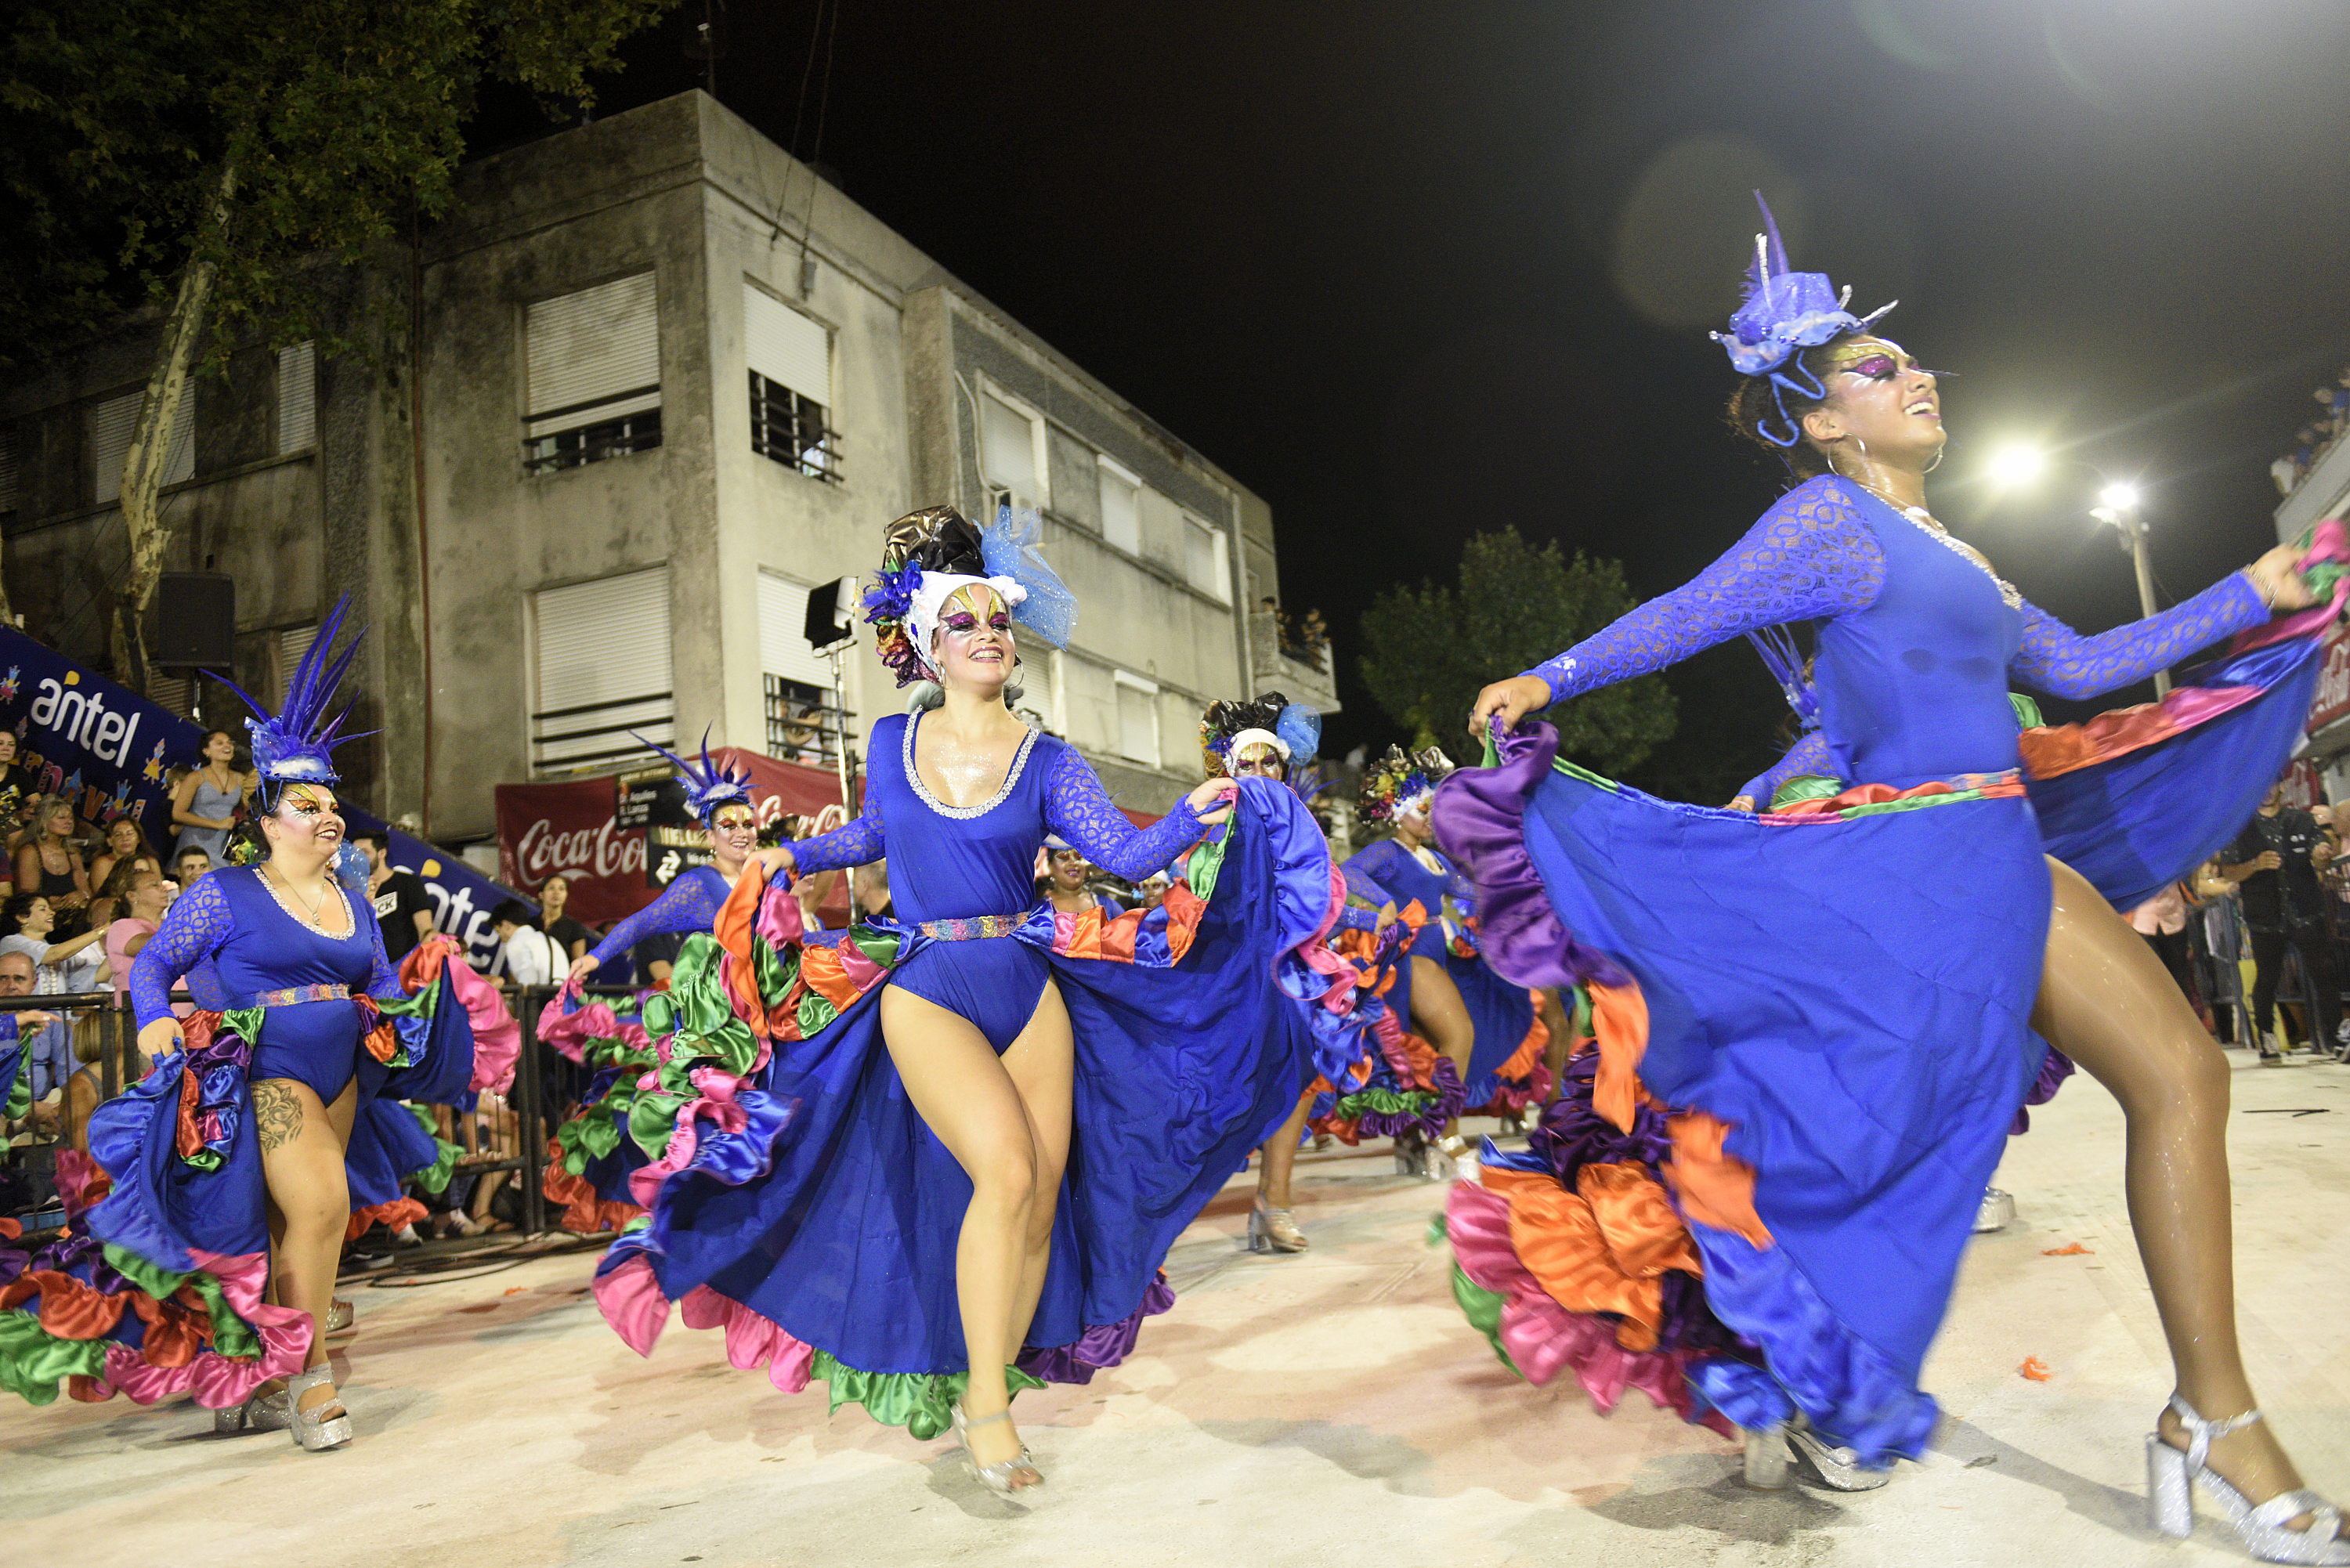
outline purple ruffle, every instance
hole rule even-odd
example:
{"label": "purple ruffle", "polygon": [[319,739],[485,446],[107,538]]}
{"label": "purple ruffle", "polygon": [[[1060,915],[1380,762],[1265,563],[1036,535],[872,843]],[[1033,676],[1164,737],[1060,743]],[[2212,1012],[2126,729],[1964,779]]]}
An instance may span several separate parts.
{"label": "purple ruffle", "polygon": [[1445,1127],[1457,1118],[1465,1106],[1465,1094],[1456,1071],[1449,1058],[1437,1057],[1432,1072],[1436,1097],[1417,1115],[1375,1111],[1365,1112],[1355,1120],[1356,1137],[1402,1137],[1414,1131],[1429,1140],[1442,1137]]}
{"label": "purple ruffle", "polygon": [[[2024,1098],[2023,1107],[2044,1104],[2053,1099],[2063,1083],[2077,1070],[2075,1064],[2070,1057],[2050,1046],[2046,1051],[2034,1082]],[[2030,1126],[2028,1109],[2018,1107],[2009,1136],[2020,1136],[2027,1132]]]}
{"label": "purple ruffle", "polygon": [[1014,1363],[1020,1370],[1049,1382],[1087,1384],[1096,1371],[1118,1366],[1131,1354],[1138,1341],[1142,1318],[1169,1311],[1176,1298],[1162,1275],[1151,1282],[1133,1313],[1116,1324],[1089,1326],[1076,1341],[1060,1346],[1024,1348]]}
{"label": "purple ruffle", "polygon": [[1630,983],[1630,978],[1610,957],[1576,940],[1559,920],[1524,846],[1524,804],[1549,773],[1557,752],[1557,732],[1546,724],[1532,722],[1514,732],[1496,736],[1501,763],[1494,768],[1461,768],[1438,786],[1431,817],[1440,846],[1470,875],[1476,887],[1483,959],[1498,974],[1521,986],[1560,989],[1588,981],[1617,988]]}

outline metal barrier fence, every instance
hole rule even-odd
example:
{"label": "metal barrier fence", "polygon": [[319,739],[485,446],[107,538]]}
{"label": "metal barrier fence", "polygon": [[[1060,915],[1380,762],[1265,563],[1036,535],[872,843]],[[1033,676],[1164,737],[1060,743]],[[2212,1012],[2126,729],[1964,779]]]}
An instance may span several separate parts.
{"label": "metal barrier fence", "polygon": [[[440,1240],[435,1254],[555,1234],[541,1183],[556,1127],[575,1112],[594,1074],[546,1046],[537,1033],[538,1016],[556,987],[501,988],[523,1031],[514,1082],[504,1095],[483,1091],[471,1106],[413,1106],[439,1136],[461,1148],[448,1186],[435,1195],[404,1182],[402,1191],[425,1205],[426,1218],[415,1224],[416,1240]],[[57,1156],[68,1147],[87,1152],[89,1116],[147,1072],[131,1015],[109,992],[0,998],[0,1013],[47,1013],[57,1022],[23,1032],[21,1066],[34,1100],[26,1116],[0,1123],[0,1214],[16,1220],[29,1238],[62,1226],[65,1217],[56,1183]],[[356,1251],[380,1257],[387,1247],[385,1229],[377,1225],[353,1241]],[[589,994],[612,999],[637,994],[631,988],[591,988]]]}

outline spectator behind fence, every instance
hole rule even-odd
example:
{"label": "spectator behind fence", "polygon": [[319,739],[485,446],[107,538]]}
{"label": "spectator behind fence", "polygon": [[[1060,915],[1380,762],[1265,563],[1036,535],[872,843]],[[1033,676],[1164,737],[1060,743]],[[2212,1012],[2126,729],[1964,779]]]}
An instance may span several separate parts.
{"label": "spectator behind fence", "polygon": [[2255,966],[2253,1012],[2262,1061],[2265,1065],[2282,1063],[2282,1039],[2275,1034],[2274,1003],[2287,947],[2300,956],[2311,994],[2312,1048],[2337,1051],[2338,982],[2318,874],[2333,857],[2330,845],[2310,813],[2285,805],[2282,780],[2272,786],[2252,819],[2220,856],[2221,876],[2237,883]]}
{"label": "spectator behind fence", "polygon": [[531,924],[530,907],[518,898],[506,898],[492,911],[492,923],[502,942],[500,963],[506,976],[519,986],[543,986],[555,983],[567,974],[570,961],[555,940]]}
{"label": "spectator behind fence", "polygon": [[214,864],[210,856],[201,847],[188,846],[178,851],[173,859],[172,867],[175,879],[182,889],[192,886],[193,882],[213,869]]}
{"label": "spectator behind fence", "polygon": [[[105,1036],[92,1030],[75,1039],[71,1053],[78,1066],[65,1081],[62,1104],[64,1135],[73,1148],[86,1156],[88,1152],[88,1128],[91,1114],[105,1099],[101,1064],[106,1047]],[[130,1085],[142,1079],[151,1068],[147,1057],[133,1045],[130,1047],[131,1057],[123,1082]]]}
{"label": "spectator behind fence", "polygon": [[118,916],[107,928],[105,941],[108,966],[119,1005],[126,992],[131,962],[156,930],[178,887],[155,870],[127,860],[109,879],[106,889],[116,901]]}
{"label": "spectator behind fence", "polygon": [[[18,738],[13,730],[0,729],[0,834],[13,835],[18,826],[25,803],[36,793],[31,773],[18,762]],[[13,865],[0,869],[13,872]]]}
{"label": "spectator behind fence", "polygon": [[395,965],[433,932],[433,906],[422,880],[412,873],[391,866],[389,834],[377,830],[365,830],[353,835],[353,840],[366,852],[369,864],[369,887],[387,956]]}
{"label": "spectator behind fence", "polygon": [[200,746],[199,764],[176,783],[172,794],[172,823],[177,830],[177,849],[202,848],[214,867],[225,864],[228,842],[239,811],[249,799],[258,777],[235,769],[235,739],[227,730],[210,730],[204,734]]}
{"label": "spectator behind fence", "polygon": [[[29,1010],[0,1013],[0,1036],[22,1040],[23,1058],[17,1070],[28,1088],[33,1102],[31,1116],[36,1135],[54,1135],[57,1123],[61,1085],[72,1070],[72,1051],[66,1022],[57,1013]],[[0,997],[20,997],[35,994],[36,971],[32,959],[20,950],[0,950]]]}
{"label": "spectator behind fence", "polygon": [[38,892],[18,894],[6,906],[7,934],[0,936],[0,953],[20,953],[35,965],[33,991],[38,995],[95,990],[105,962],[102,930],[91,930],[51,941],[57,916],[48,898]]}
{"label": "spectator behind fence", "polygon": [[540,929],[556,940],[566,954],[565,969],[596,944],[597,935],[591,929],[566,913],[567,906],[568,879],[560,874],[548,877],[539,889],[541,908]]}
{"label": "spectator behind fence", "polygon": [[15,881],[18,897],[36,893],[47,898],[57,925],[67,926],[87,907],[91,894],[88,873],[71,839],[78,825],[72,803],[60,795],[44,796],[33,811],[34,829],[15,854]]}
{"label": "spectator behind fence", "polygon": [[877,919],[894,919],[894,910],[886,858],[855,868],[852,874],[852,921]]}

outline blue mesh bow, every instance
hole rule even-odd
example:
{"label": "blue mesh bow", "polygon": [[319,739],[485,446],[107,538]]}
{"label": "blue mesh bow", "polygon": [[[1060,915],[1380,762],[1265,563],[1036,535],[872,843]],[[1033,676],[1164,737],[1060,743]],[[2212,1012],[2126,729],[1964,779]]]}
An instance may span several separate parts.
{"label": "blue mesh bow", "polygon": [[1026,590],[1026,599],[1012,610],[1014,623],[1032,631],[1055,649],[1065,649],[1073,632],[1077,611],[1075,597],[1045,560],[1040,550],[1043,532],[1041,515],[1032,508],[1015,511],[1007,505],[999,507],[994,524],[982,531],[983,556],[988,575],[1010,577]]}

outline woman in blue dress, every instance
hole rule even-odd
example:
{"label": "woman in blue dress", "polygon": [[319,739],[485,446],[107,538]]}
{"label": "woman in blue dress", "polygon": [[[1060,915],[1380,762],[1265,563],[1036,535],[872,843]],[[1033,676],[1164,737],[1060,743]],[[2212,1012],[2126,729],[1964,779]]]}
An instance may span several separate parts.
{"label": "woman in blue dress", "polygon": [[[1008,514],[985,534],[940,507],[894,523],[868,613],[900,682],[925,681],[914,712],[876,724],[862,816],[831,834],[762,853],[721,910],[713,936],[689,938],[670,992],[648,1004],[648,1029],[666,1036],[659,1094],[637,1102],[630,1130],[661,1154],[634,1179],[650,1203],[650,1223],[616,1242],[598,1273],[598,1303],[629,1343],[647,1349],[676,1302],[691,1325],[726,1329],[730,1359],[790,1389],[824,1377],[833,1395],[928,1438],[951,1425],[985,1484],[1013,1493],[1043,1479],[1009,1417],[1011,1392],[1045,1379],[1083,1381],[1128,1353],[1142,1318],[1171,1303],[1158,1268],[1173,1239],[1295,1104],[1298,1064],[1268,1045],[1272,1010],[1325,982],[1302,957],[1336,918],[1326,846],[1295,797],[1261,780],[1204,783],[1150,830],[1135,829],[1076,750],[1020,722],[1005,701],[1018,656],[1013,628],[1064,640],[1073,607],[1032,546],[1037,523]],[[1139,880],[1211,827],[1222,851],[1154,911],[1055,911],[1032,887],[1037,847],[1055,833],[1113,872]],[[897,924],[807,932],[786,879],[886,857]]]}
{"label": "woman in blue dress", "polygon": [[[2166,613],[2085,638],[2031,605],[1930,515],[1923,481],[1944,444],[1934,375],[1846,310],[1823,275],[1792,273],[1772,235],[1724,343],[1745,375],[1733,422],[1786,453],[1800,482],[1715,566],[1537,669],[1485,689],[1471,722],[1500,738],[1500,766],[1460,774],[1439,794],[1438,833],[1479,884],[1492,961],[1523,983],[1581,981],[1592,991],[1599,1033],[1596,1073],[1525,1156],[1503,1158],[1451,1214],[1464,1303],[1518,1365],[1590,1373],[1600,1352],[1638,1364],[1613,1373],[1691,1415],[1737,1423],[1766,1478],[1782,1433],[1833,1486],[1880,1485],[1892,1459],[1921,1452],[1938,1415],[1916,1380],[2002,1138],[2052,1044],[2114,1090],[2127,1116],[2129,1205],[2178,1374],[2177,1392],[2147,1444],[2152,1516],[2166,1534],[2189,1534],[2196,1485],[2215,1498],[2254,1554],[2278,1562],[2350,1563],[2337,1511],[2306,1490],[2257,1413],[2237,1346],[2232,1296],[2224,1060],[2149,951],[2116,914],[2205,857],[2248,813],[2296,741],[2315,678],[2315,643],[2342,601],[2312,609],[2306,570],[2343,551],[2331,524],[2310,550],[2285,546]],[[1817,618],[1816,693],[1835,779],[1863,781],[1808,810],[1769,815],[1669,805],[1555,762],[1556,736],[1527,715],[1749,630]],[[2126,686],[2222,639],[2229,650],[2160,702],[2021,743],[2008,680],[2076,698]]]}

